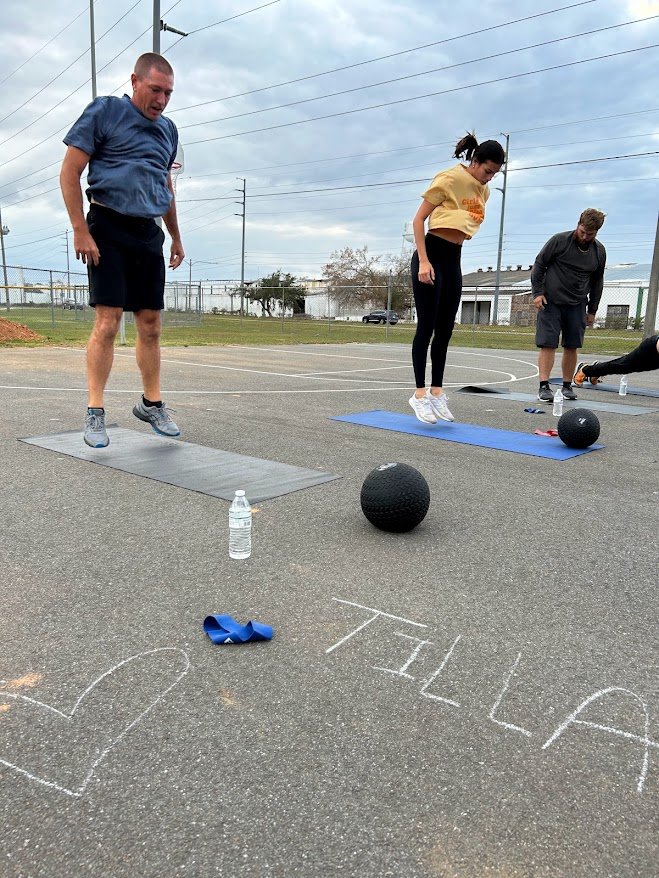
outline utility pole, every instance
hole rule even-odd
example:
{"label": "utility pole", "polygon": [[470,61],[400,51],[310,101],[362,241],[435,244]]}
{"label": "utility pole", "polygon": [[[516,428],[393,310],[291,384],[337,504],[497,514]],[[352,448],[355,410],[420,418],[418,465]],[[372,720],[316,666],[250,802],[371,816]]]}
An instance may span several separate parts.
{"label": "utility pole", "polygon": [[9,234],[11,230],[7,226],[2,224],[1,208],[0,210],[0,240],[2,256],[2,261],[4,281],[6,306],[6,310],[9,311],[11,306],[8,282],[5,250],[4,241],[5,236]]}
{"label": "utility pole", "polygon": [[160,17],[160,0],[154,0],[153,5],[153,34],[152,51],[155,53],[160,54],[160,32],[162,27],[162,23]]}
{"label": "utility pole", "polygon": [[245,264],[245,227],[246,205],[246,179],[238,177],[236,179],[242,180],[244,188],[235,190],[242,193],[242,202],[235,202],[242,205],[242,214],[234,214],[242,217],[242,234],[241,257],[241,281],[240,294],[241,298],[240,311],[241,322],[244,311],[244,286]]}
{"label": "utility pole", "polygon": [[68,227],[65,231],[66,239],[66,249],[67,271],[67,296],[71,297],[70,296],[70,271],[69,254],[69,250]]}
{"label": "utility pole", "polygon": [[500,285],[500,276],[502,256],[504,225],[507,179],[507,173],[509,161],[509,147],[510,135],[501,133],[506,139],[506,145],[505,149],[506,159],[503,172],[503,187],[498,191],[502,191],[502,196],[498,250],[493,309],[492,322],[495,326],[498,322],[498,309]]}
{"label": "utility pole", "polygon": [[385,324],[385,340],[389,339],[388,338],[389,317],[391,309],[392,287],[392,270],[393,269],[389,268],[388,276],[387,293],[386,319]]}
{"label": "utility pole", "polygon": [[648,296],[644,324],[644,338],[647,338],[655,334],[655,330],[659,292],[659,216],[658,214],[657,226],[648,292]]}
{"label": "utility pole", "polygon": [[183,37],[188,36],[188,33],[177,29],[169,25],[160,18],[160,4],[159,0],[154,0],[153,5],[153,30],[152,51],[157,54],[161,54],[160,43],[160,31],[168,31],[174,33]]}
{"label": "utility pole", "polygon": [[95,33],[94,10],[94,0],[90,0],[90,40],[91,62],[91,73],[92,95],[92,99],[97,98],[96,60],[95,45]]}

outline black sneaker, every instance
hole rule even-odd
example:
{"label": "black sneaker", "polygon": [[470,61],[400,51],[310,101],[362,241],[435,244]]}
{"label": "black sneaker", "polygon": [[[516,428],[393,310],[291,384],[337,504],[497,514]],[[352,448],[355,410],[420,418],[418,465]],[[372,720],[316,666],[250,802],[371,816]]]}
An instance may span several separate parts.
{"label": "black sneaker", "polygon": [[[600,383],[600,379],[596,377],[590,377],[585,374],[584,369],[588,364],[582,362],[578,364],[575,374],[572,380],[575,385],[581,388],[585,382],[588,381],[594,386]],[[598,360],[589,365],[594,366],[598,365]]]}
{"label": "black sneaker", "polygon": [[562,390],[563,396],[565,400],[576,400],[577,396],[571,386],[567,386],[563,385]]}
{"label": "black sneaker", "polygon": [[554,399],[554,395],[549,387],[544,387],[540,387],[537,398],[540,401],[547,403],[553,403]]}

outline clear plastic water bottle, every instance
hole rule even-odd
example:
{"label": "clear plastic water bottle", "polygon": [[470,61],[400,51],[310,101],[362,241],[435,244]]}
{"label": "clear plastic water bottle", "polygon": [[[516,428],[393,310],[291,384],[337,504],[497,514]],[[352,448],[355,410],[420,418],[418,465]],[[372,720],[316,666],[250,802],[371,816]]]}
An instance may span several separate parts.
{"label": "clear plastic water bottle", "polygon": [[251,551],[252,511],[244,490],[236,490],[235,495],[229,510],[229,557],[233,559],[245,559],[250,557]]}
{"label": "clear plastic water bottle", "polygon": [[561,386],[560,386],[554,394],[553,409],[553,415],[556,417],[560,417],[563,413],[563,406],[564,398]]}
{"label": "clear plastic water bottle", "polygon": [[628,388],[628,380],[627,375],[623,375],[620,380],[619,391],[618,391],[620,396],[626,396]]}

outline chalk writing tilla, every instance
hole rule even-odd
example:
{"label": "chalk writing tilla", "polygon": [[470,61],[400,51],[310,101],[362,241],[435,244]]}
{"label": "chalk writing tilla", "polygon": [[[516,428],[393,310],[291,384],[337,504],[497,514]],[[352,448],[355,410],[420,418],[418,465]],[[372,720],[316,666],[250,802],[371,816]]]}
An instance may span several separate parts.
{"label": "chalk writing tilla", "polygon": [[132,721],[126,724],[103,749],[96,749],[96,755],[90,765],[81,783],[75,788],[69,788],[45,777],[30,772],[20,765],[7,759],[0,758],[0,764],[4,765],[19,774],[38,783],[73,797],[81,797],[94,774],[99,766],[122,739],[144,719],[183,678],[188,673],[190,666],[189,656],[181,649],[168,647],[164,647],[143,652],[129,657],[107,670],[92,682],[80,695],[70,711],[63,711],[51,705],[26,696],[6,691],[0,691],[0,699],[9,699],[30,704],[41,710],[51,712],[67,722],[72,722],[79,708],[94,689],[103,681],[131,662],[138,662],[158,654],[171,653],[183,659],[183,666],[171,684],[154,692],[154,696]]}
{"label": "chalk writing tilla", "polygon": [[[648,774],[650,748],[659,749],[659,742],[650,738],[650,715],[646,701],[638,694],[626,688],[614,686],[596,691],[587,697],[557,727],[541,747],[544,752],[555,744],[573,727],[593,730],[622,738],[641,750],[640,767],[636,789],[639,793],[643,792]],[[637,704],[641,720],[642,731],[637,734],[610,725],[589,721],[584,714],[593,705],[601,702],[609,696],[634,700]],[[360,624],[337,642],[325,650],[326,654],[333,653],[366,628],[379,620],[389,620],[428,630],[428,625],[350,601],[334,598],[336,602],[371,614],[368,619]],[[504,701],[523,655],[519,652],[503,678],[502,685],[488,713],[488,718],[497,725],[509,731],[531,738],[533,733],[521,725],[500,718]],[[408,680],[416,680],[410,670],[423,651],[435,645],[433,641],[396,631],[395,635],[414,644],[409,656],[399,668],[386,668],[373,665],[373,670]],[[422,683],[419,693],[422,697],[460,708],[460,703],[454,699],[442,696],[428,690],[438,680],[461,640],[460,634],[454,640],[437,669]]]}

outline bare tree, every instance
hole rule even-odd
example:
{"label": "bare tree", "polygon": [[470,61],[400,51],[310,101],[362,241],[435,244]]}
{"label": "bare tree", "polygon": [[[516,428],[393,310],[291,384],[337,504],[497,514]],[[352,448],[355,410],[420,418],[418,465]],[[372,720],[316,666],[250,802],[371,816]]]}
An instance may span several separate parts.
{"label": "bare tree", "polygon": [[[323,267],[323,277],[327,282],[331,295],[340,307],[353,306],[367,306],[373,301],[382,301],[382,272],[379,268],[380,257],[370,256],[367,246],[356,249],[347,246],[342,250],[333,252],[328,263]],[[386,281],[384,293],[386,300]]]}

